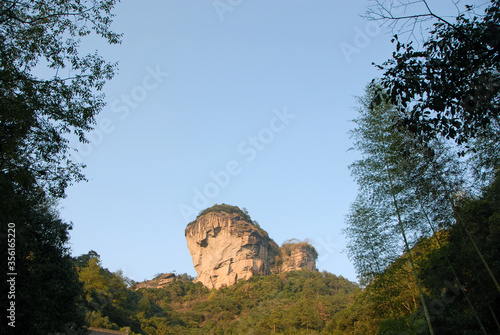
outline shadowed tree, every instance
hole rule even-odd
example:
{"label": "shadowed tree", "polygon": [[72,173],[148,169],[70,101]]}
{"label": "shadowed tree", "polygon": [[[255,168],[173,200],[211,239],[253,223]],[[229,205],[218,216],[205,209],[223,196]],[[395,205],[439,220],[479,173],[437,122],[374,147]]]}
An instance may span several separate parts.
{"label": "shadowed tree", "polygon": [[115,0],[88,1],[64,0],[55,2],[38,0],[2,1],[0,7],[0,170],[11,183],[17,187],[35,184],[49,195],[57,197],[63,196],[66,186],[73,181],[81,180],[83,176],[80,171],[81,165],[71,160],[69,144],[65,134],[75,134],[85,143],[85,132],[91,130],[97,114],[104,106],[104,96],[99,93],[106,81],[113,77],[116,64],[107,63],[97,52],[81,55],[79,46],[82,38],[95,34],[102,37],[112,44],[119,43],[121,36],[109,30]]}
{"label": "shadowed tree", "polygon": [[[85,143],[85,132],[91,130],[97,114],[104,107],[104,97],[100,92],[105,82],[114,76],[116,64],[107,63],[97,52],[81,54],[80,41],[92,35],[104,38],[110,44],[120,43],[120,36],[110,30],[115,0],[62,0],[58,1],[34,0],[6,0],[0,2],[0,208],[2,214],[0,224],[1,233],[6,232],[9,221],[16,224],[16,270],[18,274],[16,302],[18,309],[15,328],[6,328],[7,332],[19,334],[46,334],[66,331],[65,325],[71,322],[82,324],[77,303],[81,289],[66,245],[71,225],[61,220],[54,209],[57,199],[63,197],[67,185],[85,179],[81,171],[82,165],[72,160],[68,137],[74,136]],[[7,294],[1,294],[1,306],[5,306]],[[2,258],[7,260],[5,244],[2,244]],[[1,288],[7,288],[3,279]]]}
{"label": "shadowed tree", "polygon": [[[482,264],[493,282],[498,287],[492,263],[488,260],[489,249],[482,251],[458,209],[457,200],[466,195],[463,188],[466,184],[463,171],[465,164],[451,148],[438,140],[421,141],[421,137],[394,126],[399,116],[381,86],[374,82],[367,88],[367,95],[361,99],[360,117],[355,120],[357,127],[353,132],[356,147],[362,154],[362,158],[350,167],[360,187],[360,195],[352,207],[347,221],[348,227],[346,231],[350,239],[349,250],[361,274],[383,264],[384,247],[379,247],[381,241],[392,241],[394,236],[390,228],[392,224],[394,232],[399,232],[403,238],[405,251],[404,257],[409,261],[417,285],[424,314],[428,320],[423,292],[418,279],[418,272],[411,249],[419,240],[433,234],[436,243],[441,249],[441,242],[437,233],[441,229],[452,229],[459,230],[475,252],[476,263]],[[477,327],[485,334],[486,330],[467,293],[463,291],[469,312]],[[444,260],[450,268],[451,279],[463,288],[448,255],[444,254]],[[386,289],[390,284],[386,271],[381,271],[385,276],[373,276],[381,288]]]}
{"label": "shadowed tree", "polygon": [[[402,43],[396,33],[393,40],[397,46],[392,58],[379,67],[385,71],[382,82],[389,91],[391,100],[400,112],[400,123],[411,131],[420,135],[427,141],[437,137],[442,137],[455,140],[459,144],[464,144],[487,132],[490,127],[499,127],[500,79],[500,0],[491,0],[483,14],[475,5],[466,5],[461,11],[457,5],[458,14],[454,19],[437,15],[425,0],[415,1],[376,1],[367,14],[369,18],[384,21],[397,31],[415,33],[415,29],[427,19],[432,20],[432,28],[428,34],[422,34],[424,42],[422,47],[417,47],[411,42]],[[493,141],[500,142],[499,132],[490,133]]]}

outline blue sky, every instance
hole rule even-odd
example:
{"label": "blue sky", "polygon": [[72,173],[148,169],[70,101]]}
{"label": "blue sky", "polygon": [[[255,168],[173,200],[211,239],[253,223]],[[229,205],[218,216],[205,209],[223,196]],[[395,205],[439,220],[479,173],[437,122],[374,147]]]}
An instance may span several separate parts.
{"label": "blue sky", "polygon": [[247,208],[250,213],[278,244],[290,238],[309,239],[319,252],[318,268],[356,281],[354,269],[344,252],[345,238],[341,233],[350,203],[354,200],[357,190],[347,167],[356,157],[356,153],[347,151],[351,145],[348,132],[353,126],[357,96],[362,95],[367,82],[381,74],[371,63],[381,63],[391,56],[393,49],[389,35],[375,23],[360,18],[369,1],[247,1],[243,0],[187,1],[146,0],[142,1],[124,1],[117,6],[114,30],[124,33],[123,44],[112,47],[94,39],[82,48],[96,49],[109,60],[119,62],[119,73],[104,89],[109,104],[98,117],[96,130],[89,134],[90,144],[80,145],[76,159],[86,163],[85,173],[89,181],[69,187],[66,200],[61,201],[61,216],[74,224],[70,244],[74,256],[94,250],[101,255],[103,265],[113,271],[120,269],[133,280],[141,281],[161,272],[195,273],[184,235],[184,229],[199,211],[216,203],[225,203]]}

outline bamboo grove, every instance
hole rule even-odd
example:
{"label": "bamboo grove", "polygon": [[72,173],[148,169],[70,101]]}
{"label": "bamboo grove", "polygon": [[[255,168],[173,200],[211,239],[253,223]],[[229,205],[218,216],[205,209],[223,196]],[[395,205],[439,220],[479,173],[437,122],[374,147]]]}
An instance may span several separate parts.
{"label": "bamboo grove", "polygon": [[[437,138],[426,142],[418,135],[398,126],[401,113],[390,101],[387,92],[379,82],[375,81],[368,86],[365,97],[359,98],[359,116],[354,120],[356,127],[351,133],[355,148],[362,156],[349,167],[359,186],[358,197],[351,206],[345,231],[349,241],[347,250],[366,289],[360,300],[370,301],[378,306],[378,312],[365,320],[374,333],[385,329],[384,333],[453,333],[452,328],[477,330],[478,335],[499,332],[498,317],[500,290],[497,280],[499,275],[498,258],[498,246],[488,250],[487,245],[498,245],[499,213],[499,200],[494,188],[499,181],[494,169],[486,169],[487,165],[481,158],[487,155],[490,161],[495,161],[491,155],[484,154],[485,147],[478,147],[463,158],[453,142]],[[484,222],[471,223],[469,218],[480,213],[466,212],[471,203],[484,201],[488,194],[492,194],[490,213]],[[440,299],[457,291],[459,296],[453,304],[444,304]],[[474,290],[483,290],[491,294],[482,300],[474,296]],[[477,188],[481,180],[490,180],[491,185],[483,190]],[[486,236],[482,236],[474,225],[486,225]],[[478,169],[481,163],[485,172],[478,176]],[[478,138],[476,143],[486,143],[485,138]],[[472,267],[480,269],[474,274],[469,271]],[[461,257],[466,249],[467,260]],[[486,237],[488,243],[478,242]],[[461,318],[467,322],[457,322]],[[472,287],[478,283],[480,288]]]}

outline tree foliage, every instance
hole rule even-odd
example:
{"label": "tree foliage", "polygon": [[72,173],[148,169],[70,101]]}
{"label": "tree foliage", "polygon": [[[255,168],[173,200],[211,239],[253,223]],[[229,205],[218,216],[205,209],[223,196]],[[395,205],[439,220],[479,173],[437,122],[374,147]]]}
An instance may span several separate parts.
{"label": "tree foliage", "polygon": [[[425,288],[435,331],[440,334],[456,334],[460,333],[481,334],[496,334],[500,329],[497,323],[499,316],[500,293],[496,289],[484,267],[478,260],[470,241],[464,237],[463,227],[455,225],[441,231],[435,236],[421,239],[413,248],[419,276]],[[408,268],[407,255],[402,255],[377,276],[355,299],[354,303],[344,311],[338,321],[340,334],[385,334],[420,333],[424,328],[423,314],[419,304],[415,285],[412,285],[411,272]],[[500,197],[500,175],[479,197],[463,198],[457,210],[457,215],[461,215],[467,229],[469,229],[480,246],[496,277],[500,277],[500,268],[498,262],[500,258],[500,223],[499,219]],[[393,302],[394,309],[387,303],[387,294],[398,299]]]}
{"label": "tree foliage", "polygon": [[136,334],[146,334],[150,335],[170,333],[181,334],[243,334],[296,333],[319,334],[326,331],[331,332],[337,328],[336,321],[342,311],[350,305],[358,291],[357,285],[341,277],[327,273],[312,272],[307,270],[264,276],[255,276],[247,281],[240,281],[233,286],[216,290],[209,290],[200,283],[195,283],[186,275],[177,275],[175,281],[165,287],[156,289],[150,288],[135,290],[134,286],[126,287],[123,276],[102,268],[98,257],[92,256],[86,266],[79,269],[80,278],[84,284],[86,300],[85,306],[87,319],[91,326],[117,330],[127,326]]}
{"label": "tree foliage", "polygon": [[91,130],[97,114],[104,106],[104,96],[98,93],[106,81],[112,78],[116,64],[107,63],[97,52],[82,55],[80,51],[81,39],[94,33],[112,44],[120,42],[120,36],[110,30],[114,0],[88,1],[65,0],[56,2],[41,0],[1,1],[0,9],[0,169],[15,186],[22,187],[28,184],[35,184],[50,196],[62,197],[69,182],[83,180],[79,164],[71,160],[67,134],[73,133],[85,142],[85,132]]}
{"label": "tree foliage", "polygon": [[[55,208],[57,199],[64,197],[65,190],[70,183],[84,179],[79,163],[72,161],[68,137],[75,136],[85,143],[85,132],[91,129],[97,114],[104,105],[104,97],[100,92],[105,82],[113,76],[116,65],[108,63],[97,53],[82,53],[80,42],[91,35],[101,37],[111,44],[119,43],[120,36],[110,30],[115,0],[67,0],[55,1],[33,0],[0,1],[0,190],[1,234],[6,233],[10,223],[15,224],[16,236],[15,246],[16,294],[16,328],[10,327],[5,331],[20,334],[49,334],[67,331],[69,327],[75,330],[84,324],[79,298],[82,290],[67,245],[71,224],[61,220]],[[2,244],[2,259],[7,260],[7,248]],[[1,306],[6,306],[7,294],[1,294]],[[9,289],[2,279],[2,289]]]}
{"label": "tree foliage", "polygon": [[[433,334],[431,321],[411,248],[418,239],[429,234],[429,228],[426,224],[421,213],[424,209],[421,201],[418,197],[418,186],[412,176],[419,165],[421,157],[417,152],[412,154],[412,149],[417,149],[414,138],[407,133],[401,132],[391,125],[398,116],[396,107],[384,100],[385,91],[376,81],[367,87],[366,96],[360,99],[359,117],[355,121],[357,126],[352,132],[355,148],[360,151],[362,158],[354,162],[350,168],[360,188],[360,197],[353,208],[354,212],[348,218],[348,227],[346,231],[351,239],[370,239],[359,246],[350,241],[349,247],[359,273],[371,277],[377,274],[370,265],[375,259],[376,270],[381,271],[380,264],[387,263],[383,256],[398,254],[402,251],[389,249],[399,244],[407,256],[418,292],[419,299],[423,308],[428,329]],[[364,211],[373,216],[368,219],[371,230],[367,230],[363,221],[366,217]],[[418,171],[419,176],[425,175],[424,171]],[[392,299],[388,295],[389,303],[392,307]],[[390,241],[381,246],[380,241]],[[378,248],[382,252],[376,253],[374,247]]]}
{"label": "tree foliage", "polygon": [[[15,255],[9,254],[14,257],[14,269],[7,272],[7,267],[2,267],[2,293],[0,297],[0,305],[6,308],[11,302],[15,302],[15,328],[5,325],[8,320],[4,315],[4,334],[23,334],[44,335],[55,332],[62,332],[68,329],[83,325],[84,321],[79,298],[83,292],[71,259],[67,245],[69,237],[67,232],[72,226],[60,219],[57,212],[52,209],[52,204],[46,201],[43,194],[37,191],[25,192],[20,194],[13,189],[11,184],[0,175],[0,206],[2,215],[0,225],[1,232],[5,232],[5,236],[1,236],[2,244],[0,255],[5,263],[8,258],[7,249],[7,235],[9,223],[14,223],[15,245]],[[8,298],[7,292],[11,291],[10,285],[6,277],[8,272],[15,272],[15,299]]]}
{"label": "tree foliage", "polygon": [[[355,120],[357,127],[353,130],[354,146],[361,152],[361,157],[350,168],[360,187],[360,192],[347,217],[348,252],[366,288],[351,307],[352,313],[339,321],[339,329],[347,333],[390,334],[417,333],[432,329],[436,333],[465,331],[486,334],[500,330],[495,321],[498,295],[498,248],[490,243],[497,240],[496,232],[498,223],[496,219],[498,171],[494,162],[489,166],[490,172],[496,171],[497,177],[480,198],[473,198],[465,172],[469,164],[460,159],[450,144],[438,139],[424,140],[418,135],[397,126],[400,114],[386,97],[386,90],[375,81],[367,89],[366,96],[360,99],[361,105],[359,117]],[[487,142],[481,151],[482,159],[488,158],[492,148]],[[395,240],[398,234],[402,235],[404,244]],[[480,290],[488,292],[486,297]]]}
{"label": "tree foliage", "polygon": [[[412,42],[404,43],[395,35],[396,50],[392,58],[379,67],[385,71],[382,81],[385,87],[389,89],[391,102],[398,107],[402,117],[400,124],[427,140],[440,136],[455,140],[459,145],[476,138],[480,133],[488,130],[492,126],[498,127],[499,121],[500,77],[500,1],[492,0],[484,15],[472,15],[473,6],[467,5],[467,12],[460,14],[453,23],[437,16],[429,9],[429,15],[438,18],[422,48],[416,48]],[[398,17],[391,15],[389,8],[384,10],[390,19],[397,21]],[[407,15],[398,19],[409,19]],[[494,140],[499,141],[497,132]]]}
{"label": "tree foliage", "polygon": [[384,218],[377,207],[373,205],[372,201],[376,201],[360,195],[359,194],[355,201],[351,204],[350,211],[346,218],[348,224],[343,232],[348,237],[347,246],[347,252],[358,274],[361,284],[365,285],[373,281],[377,275],[381,273],[399,256],[398,251],[399,244],[394,238],[395,234],[394,230],[389,221]]}
{"label": "tree foliage", "polygon": [[[403,43],[399,36],[395,35],[396,50],[391,59],[379,67],[385,71],[383,78],[371,84],[361,102],[360,115],[355,121],[357,126],[352,133],[362,157],[351,166],[351,170],[361,189],[347,218],[348,253],[366,287],[339,321],[339,332],[354,334],[414,334],[422,332],[488,334],[500,331],[498,305],[500,291],[498,266],[497,203],[499,156],[499,101],[500,1],[492,0],[483,15],[478,15],[471,4],[452,22],[435,14],[425,0],[395,2],[374,0],[376,4],[369,14],[370,18],[387,20],[393,29],[399,24],[412,30],[427,19],[436,19],[422,47],[410,42]],[[404,11],[394,12],[397,6],[405,9],[420,4],[428,12],[414,14]],[[402,233],[406,250],[402,254],[395,237],[398,231]],[[479,197],[475,196],[483,187],[486,191]]]}

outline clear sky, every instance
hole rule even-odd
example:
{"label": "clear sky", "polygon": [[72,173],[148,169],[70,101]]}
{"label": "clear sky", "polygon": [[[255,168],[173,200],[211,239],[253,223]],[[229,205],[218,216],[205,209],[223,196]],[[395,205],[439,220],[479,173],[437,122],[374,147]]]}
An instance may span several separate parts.
{"label": "clear sky", "polygon": [[74,224],[69,247],[75,256],[94,250],[101,255],[103,265],[113,271],[121,269],[125,275],[136,281],[152,278],[156,273],[176,271],[196,276],[184,235],[185,226],[202,210],[214,204],[225,203],[247,208],[249,212],[279,245],[288,238],[309,239],[319,252],[318,268],[356,281],[356,274],[345,253],[344,218],[358,190],[347,168],[357,155],[348,151],[351,145],[348,132],[353,126],[357,96],[362,95],[367,82],[381,74],[371,63],[381,63],[392,55],[393,47],[389,35],[375,23],[363,20],[360,15],[368,4],[367,0],[345,1],[236,0],[192,1],[143,0],[125,1],[117,5],[114,31],[125,33],[120,46],[108,46],[99,41],[83,44],[84,48],[96,49],[109,60],[119,62],[119,73],[104,89],[109,104],[98,117],[97,129],[89,135],[90,144],[79,147],[78,159],[88,165],[84,172],[89,180],[69,187],[66,200],[61,201],[61,216]]}

